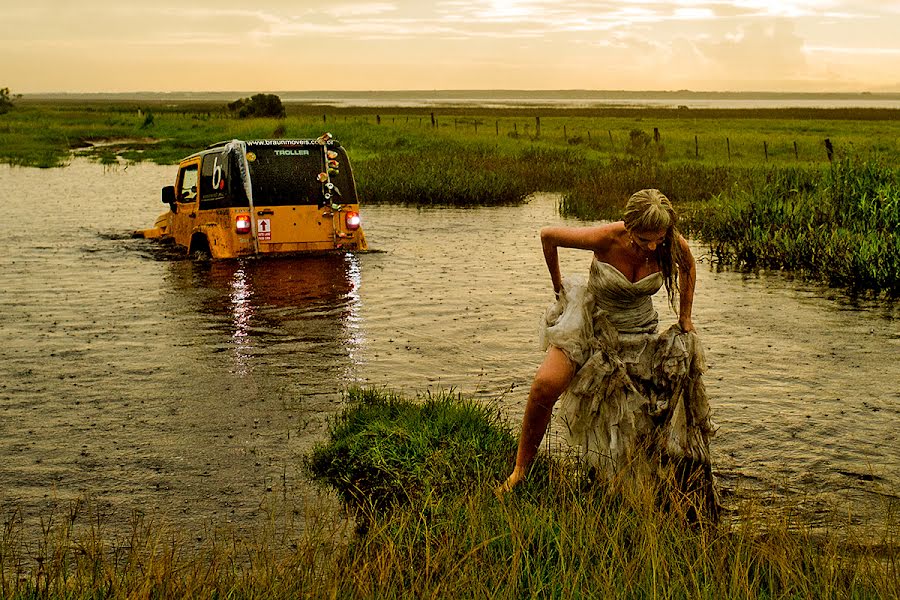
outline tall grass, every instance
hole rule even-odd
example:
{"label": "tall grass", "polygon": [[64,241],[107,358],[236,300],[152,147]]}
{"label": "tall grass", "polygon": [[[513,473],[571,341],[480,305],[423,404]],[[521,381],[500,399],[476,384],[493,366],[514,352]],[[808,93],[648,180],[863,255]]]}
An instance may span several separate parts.
{"label": "tall grass", "polygon": [[659,491],[615,482],[605,485],[592,482],[580,466],[543,457],[522,487],[498,500],[492,489],[510,471],[515,440],[491,408],[445,394],[416,403],[377,391],[351,391],[351,404],[331,429],[330,439],[311,456],[310,472],[333,487],[353,509],[364,514],[367,526],[349,550],[360,570],[341,592],[351,595],[474,597],[834,597],[896,593],[896,521],[886,524],[882,546],[862,546],[835,533],[816,538],[792,518],[765,521],[752,507],[735,507],[732,522],[691,524],[677,505],[660,503]]}
{"label": "tall grass", "polygon": [[346,412],[333,423],[329,438],[308,459],[311,470],[338,493],[355,518],[314,506],[299,516],[274,504],[257,530],[241,536],[220,528],[198,543],[152,517],[134,516],[129,533],[115,539],[105,536],[102,521],[86,506],[74,504],[70,510],[42,516],[39,536],[26,539],[21,514],[5,515],[0,544],[0,598],[367,598],[422,597],[445,598],[605,598],[609,597],[724,598],[885,598],[898,596],[897,515],[887,510],[884,522],[862,543],[836,519],[827,533],[812,533],[797,512],[768,513],[752,503],[731,507],[731,518],[721,523],[689,524],[677,510],[661,508],[656,491],[628,485],[602,485],[591,481],[577,465],[542,456],[526,483],[511,494],[498,498],[493,490],[510,468],[516,441],[494,408],[446,393],[410,401],[388,391],[350,390]]}
{"label": "tall grass", "polygon": [[606,163],[596,165],[586,176],[575,181],[570,190],[563,194],[559,209],[562,215],[587,220],[607,219],[614,220],[620,218],[625,202],[635,191],[645,188],[656,188],[664,191],[672,201],[679,204],[707,200],[733,186],[746,177],[747,169],[691,164],[672,164],[645,157],[613,158]]}
{"label": "tall grass", "polygon": [[847,156],[838,159],[824,172],[782,170],[769,172],[763,182],[722,192],[698,208],[693,220],[693,227],[700,240],[708,244],[717,260],[746,267],[763,267],[797,271],[833,285],[858,290],[883,291],[892,296],[900,295],[900,170],[877,159],[864,160]]}
{"label": "tall grass", "polygon": [[[898,265],[897,169],[890,167],[900,161],[900,111],[822,110],[683,111],[660,109],[601,109],[586,111],[543,108],[540,120],[533,109],[450,109],[434,118],[422,110],[374,109],[292,106],[286,119],[233,119],[219,106],[199,104],[169,105],[41,103],[22,103],[0,118],[0,161],[18,165],[58,166],[69,160],[72,150],[106,163],[122,159],[172,163],[214,141],[233,138],[315,137],[327,129],[345,144],[352,159],[362,202],[451,206],[517,204],[536,191],[561,192],[560,213],[585,220],[617,218],[627,197],[637,189],[657,186],[685,212],[684,229],[710,245],[718,261],[750,268],[760,267],[793,269],[835,285],[896,295],[900,289]],[[828,160],[824,139],[835,148],[834,163]]]}

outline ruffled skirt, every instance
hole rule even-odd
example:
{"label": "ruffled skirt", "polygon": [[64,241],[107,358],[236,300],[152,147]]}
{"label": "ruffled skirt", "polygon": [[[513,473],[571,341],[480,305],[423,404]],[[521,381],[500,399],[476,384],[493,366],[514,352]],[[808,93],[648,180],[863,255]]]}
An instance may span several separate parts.
{"label": "ruffled skirt", "polygon": [[[576,366],[574,378],[559,399],[557,416],[568,443],[580,449],[583,457],[603,479],[659,483],[675,481],[675,490],[685,497],[694,512],[714,517],[718,515],[719,502],[711,467],[709,439],[716,433],[702,376],[706,368],[704,353],[696,332],[684,332],[675,324],[661,333],[619,333],[602,310],[595,309],[584,284],[567,279],[559,300],[548,307],[541,336],[544,349],[551,345],[560,348]],[[655,329],[655,322],[647,325],[649,330]]]}

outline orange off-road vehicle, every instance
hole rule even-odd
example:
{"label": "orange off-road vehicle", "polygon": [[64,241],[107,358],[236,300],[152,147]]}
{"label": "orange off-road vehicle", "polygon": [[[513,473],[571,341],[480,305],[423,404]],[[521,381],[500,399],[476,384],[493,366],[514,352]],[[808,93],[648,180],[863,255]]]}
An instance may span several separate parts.
{"label": "orange off-road vehicle", "polygon": [[170,240],[193,255],[207,255],[215,259],[270,254],[366,251],[367,245],[361,222],[355,184],[346,152],[328,133],[316,139],[229,141],[215,144],[180,161],[175,185],[162,187],[162,202],[169,205],[169,210],[158,217],[153,228],[135,233],[146,238]]}

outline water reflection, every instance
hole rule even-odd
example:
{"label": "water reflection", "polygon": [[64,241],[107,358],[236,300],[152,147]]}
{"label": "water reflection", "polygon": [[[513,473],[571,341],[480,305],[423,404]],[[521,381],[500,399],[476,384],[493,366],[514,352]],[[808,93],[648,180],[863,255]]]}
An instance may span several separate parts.
{"label": "water reflection", "polygon": [[361,359],[359,349],[362,343],[359,312],[360,265],[358,257],[350,254],[205,262],[180,261],[172,262],[168,279],[175,303],[186,302],[193,306],[183,306],[182,310],[193,310],[198,317],[197,330],[180,332],[190,344],[206,344],[217,352],[226,352],[230,359],[230,372],[237,377],[247,377],[259,369],[271,369],[272,362],[261,358],[282,357],[282,366],[326,373],[334,384],[355,371],[354,365]]}
{"label": "water reflection", "polygon": [[234,346],[234,352],[235,370],[239,375],[243,376],[249,373],[251,369],[249,357],[252,353],[252,341],[249,335],[249,328],[253,311],[251,300],[252,294],[247,280],[246,269],[242,266],[235,271],[232,280],[232,290],[230,296],[230,302],[233,318],[233,325],[232,342]]}

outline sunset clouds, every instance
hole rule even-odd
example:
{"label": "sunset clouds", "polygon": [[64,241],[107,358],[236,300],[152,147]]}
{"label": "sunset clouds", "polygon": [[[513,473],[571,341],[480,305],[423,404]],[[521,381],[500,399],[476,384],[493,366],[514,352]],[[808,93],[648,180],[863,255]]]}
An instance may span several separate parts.
{"label": "sunset clouds", "polygon": [[179,2],[169,0],[135,4],[104,0],[68,1],[35,0],[26,4],[0,7],[1,85],[23,92],[54,91],[388,89],[517,88],[658,89],[829,91],[900,91],[900,44],[895,33],[900,27],[900,2],[872,0],[699,0],[590,2],[586,1],[512,0],[280,1],[249,3],[232,0]]}

